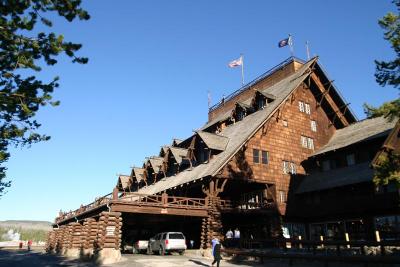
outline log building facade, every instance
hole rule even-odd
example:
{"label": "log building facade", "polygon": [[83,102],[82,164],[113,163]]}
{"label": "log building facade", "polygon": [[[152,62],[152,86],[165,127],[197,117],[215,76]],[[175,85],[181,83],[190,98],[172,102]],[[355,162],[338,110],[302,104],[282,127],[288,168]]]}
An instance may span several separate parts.
{"label": "log building facade", "polygon": [[191,136],[183,140],[174,139],[171,144],[162,147],[159,154],[148,158],[142,167],[133,167],[130,174],[120,176],[112,194],[100,198],[90,204],[68,213],[60,213],[49,236],[48,247],[49,251],[78,248],[89,253],[100,252],[106,248],[118,251],[123,243],[150,237],[161,231],[182,231],[188,239],[194,240],[197,247],[208,248],[214,235],[222,238],[228,229],[240,228],[243,238],[302,237],[308,239],[324,237],[328,239],[344,239],[344,232],[356,239],[373,239],[376,230],[382,231],[382,238],[398,235],[400,231],[399,193],[391,184],[377,190],[372,182],[373,174],[373,159],[379,153],[399,153],[399,122],[378,118],[357,121],[350,108],[318,62],[318,57],[307,62],[291,57],[233,93],[209,109],[209,121]]}

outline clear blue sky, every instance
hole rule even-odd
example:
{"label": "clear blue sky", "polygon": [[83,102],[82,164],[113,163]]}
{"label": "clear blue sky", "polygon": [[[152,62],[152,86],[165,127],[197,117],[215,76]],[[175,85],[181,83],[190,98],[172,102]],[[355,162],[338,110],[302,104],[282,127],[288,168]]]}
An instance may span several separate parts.
{"label": "clear blue sky", "polygon": [[306,58],[304,43],[309,40],[312,55],[317,54],[328,73],[360,119],[364,118],[362,104],[366,102],[376,105],[399,96],[395,88],[381,88],[374,80],[374,59],[389,59],[395,56],[377,24],[378,19],[395,7],[388,1],[226,1],[120,1],[85,1],[84,6],[92,16],[89,22],[66,23],[56,19],[55,30],[64,34],[67,39],[84,44],[81,54],[90,57],[89,64],[81,66],[62,59],[57,66],[45,69],[39,76],[47,80],[60,74],[61,84],[54,97],[62,102],[58,108],[44,108],[37,116],[42,125],[40,132],[53,136],[50,141],[27,148],[11,149],[12,156],[7,164],[8,175],[14,183],[7,194],[0,199],[0,220],[13,219],[53,220],[60,208],[66,210],[78,208],[81,203],[89,203],[97,196],[109,193],[115,185],[118,173],[129,173],[132,165],[140,166],[146,156],[157,154],[161,145],[170,144],[172,137],[185,138],[207,121],[207,91],[211,91],[213,104],[240,86],[240,69],[229,69],[226,63],[243,53],[245,57],[245,80],[249,81],[290,56],[288,48],[278,48],[276,44],[290,33],[294,36],[295,56]]}

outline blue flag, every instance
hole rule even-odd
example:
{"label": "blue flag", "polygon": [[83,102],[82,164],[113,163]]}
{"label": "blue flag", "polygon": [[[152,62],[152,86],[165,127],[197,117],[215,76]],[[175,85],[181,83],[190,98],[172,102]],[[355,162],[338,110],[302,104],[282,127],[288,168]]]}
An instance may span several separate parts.
{"label": "blue flag", "polygon": [[291,45],[291,36],[289,36],[289,37],[280,41],[279,40],[278,47],[280,48],[285,47],[283,46]]}

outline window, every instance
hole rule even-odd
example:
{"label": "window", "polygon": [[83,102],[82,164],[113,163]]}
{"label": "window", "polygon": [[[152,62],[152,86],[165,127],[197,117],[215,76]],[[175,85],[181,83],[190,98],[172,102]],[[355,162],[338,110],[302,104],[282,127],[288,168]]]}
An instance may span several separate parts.
{"label": "window", "polygon": [[305,136],[301,136],[301,143],[302,147],[307,148],[307,138]]}
{"label": "window", "polygon": [[289,172],[289,162],[287,161],[283,161],[283,172],[284,174],[288,174]]}
{"label": "window", "polygon": [[281,203],[285,203],[286,201],[286,195],[285,191],[279,190],[279,202]]}
{"label": "window", "polygon": [[306,103],[305,106],[305,113],[307,114],[311,114],[310,106],[311,105]]}
{"label": "window", "polygon": [[302,136],[301,137],[301,146],[305,148],[312,149],[313,151],[314,147],[314,144],[313,139],[308,137]]}
{"label": "window", "polygon": [[349,154],[347,155],[346,156],[347,166],[350,166],[355,164],[355,155],[353,154]]}
{"label": "window", "polygon": [[304,102],[300,101],[299,102],[299,111],[301,112],[305,112],[304,106]]}
{"label": "window", "polygon": [[288,127],[288,121],[286,120],[282,120],[282,123],[284,127]]}
{"label": "window", "polygon": [[317,130],[317,128],[316,121],[312,120],[311,121],[311,130],[314,132],[318,131]]}
{"label": "window", "polygon": [[295,174],[297,173],[296,166],[294,162],[284,161],[283,162],[283,173],[286,174]]}
{"label": "window", "polygon": [[322,169],[323,171],[327,171],[331,169],[330,162],[330,160],[326,160],[322,162]]}
{"label": "window", "polygon": [[236,118],[237,121],[241,121],[245,116],[245,115],[244,111],[240,109],[240,110],[237,111]]}
{"label": "window", "polygon": [[259,154],[259,150],[257,149],[253,149],[253,163],[260,163]]}
{"label": "window", "polygon": [[313,150],[314,148],[314,143],[312,138],[307,138],[308,148]]}
{"label": "window", "polygon": [[259,97],[257,100],[257,109],[259,110],[264,109],[265,105],[265,99],[263,97]]}
{"label": "window", "polygon": [[262,151],[262,164],[268,164],[269,159],[268,155],[269,157],[269,155],[268,151]]}
{"label": "window", "polygon": [[290,173],[292,174],[296,174],[297,173],[296,170],[296,165],[292,162],[290,162]]}

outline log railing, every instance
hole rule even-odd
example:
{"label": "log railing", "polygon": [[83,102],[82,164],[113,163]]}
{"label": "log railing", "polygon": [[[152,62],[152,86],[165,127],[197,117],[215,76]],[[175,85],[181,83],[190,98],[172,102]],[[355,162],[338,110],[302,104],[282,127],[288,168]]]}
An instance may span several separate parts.
{"label": "log railing", "polygon": [[58,217],[56,217],[55,222],[57,224],[65,220],[67,220],[78,216],[82,214],[95,209],[101,206],[109,204],[109,203],[112,198],[112,192],[108,194],[97,198],[92,202],[86,205],[81,205],[80,208],[73,211],[65,212],[60,212]]}
{"label": "log railing", "polygon": [[194,198],[184,197],[168,196],[167,194],[155,195],[147,195],[135,193],[130,193],[118,199],[118,201],[129,202],[135,205],[159,206],[166,207],[184,208],[199,209],[203,209],[207,208],[207,204],[204,198]]}

